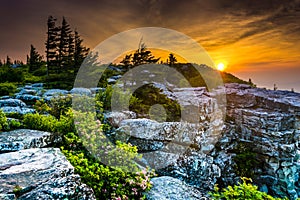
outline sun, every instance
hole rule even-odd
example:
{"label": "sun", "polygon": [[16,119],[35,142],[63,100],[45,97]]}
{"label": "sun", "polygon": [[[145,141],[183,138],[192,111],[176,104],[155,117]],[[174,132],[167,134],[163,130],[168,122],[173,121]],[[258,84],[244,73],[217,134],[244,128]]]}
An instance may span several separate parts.
{"label": "sun", "polygon": [[220,71],[224,71],[226,67],[224,63],[221,62],[217,64],[217,69]]}

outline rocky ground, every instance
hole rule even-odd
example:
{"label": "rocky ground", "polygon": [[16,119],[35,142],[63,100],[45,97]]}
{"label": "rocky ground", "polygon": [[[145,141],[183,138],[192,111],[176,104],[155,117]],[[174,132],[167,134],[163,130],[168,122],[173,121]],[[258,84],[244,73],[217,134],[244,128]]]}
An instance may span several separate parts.
{"label": "rocky ground", "polygon": [[[136,145],[144,157],[142,164],[149,165],[157,171],[159,177],[153,178],[153,188],[147,195],[147,199],[203,199],[216,183],[223,185],[236,184],[239,179],[237,168],[237,159],[245,147],[256,155],[252,161],[257,167],[252,168],[254,183],[258,185],[261,190],[280,197],[286,196],[290,199],[295,199],[300,196],[300,184],[299,180],[300,164],[300,145],[300,94],[286,91],[272,91],[239,84],[227,84],[222,88],[209,92],[204,88],[171,88],[161,87],[161,92],[173,99],[177,99],[184,108],[182,112],[182,122],[163,122],[159,123],[150,119],[136,119],[136,114],[128,111],[106,113],[106,120],[114,126],[112,137]],[[50,148],[51,144],[58,140],[51,133],[29,130],[19,130],[0,133],[0,197],[14,199],[12,190],[18,185],[22,188],[19,199],[46,199],[66,197],[72,199],[94,199],[93,193],[88,187],[80,182],[80,176],[73,174],[73,168],[58,149]],[[30,102],[43,98],[50,98],[58,94],[78,93],[92,95],[101,88],[87,89],[75,89],[71,91],[59,90],[44,90],[41,84],[23,87],[14,98],[4,96],[0,101],[0,107],[6,112],[18,112],[22,114],[35,111],[30,107]]]}

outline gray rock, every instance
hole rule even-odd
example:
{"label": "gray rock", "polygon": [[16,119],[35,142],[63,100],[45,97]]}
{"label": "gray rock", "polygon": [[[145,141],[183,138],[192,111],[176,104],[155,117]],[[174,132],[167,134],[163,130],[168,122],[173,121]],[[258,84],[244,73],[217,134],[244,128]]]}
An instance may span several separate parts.
{"label": "gray rock", "polygon": [[47,90],[43,95],[44,98],[49,97],[51,98],[55,96],[65,95],[69,94],[69,91],[65,90],[57,89],[49,89],[51,90]]}
{"label": "gray rock", "polygon": [[146,196],[147,200],[178,200],[182,199],[191,200],[203,200],[207,199],[206,196],[196,189],[190,186],[189,186],[182,181],[171,177],[165,176],[160,177],[152,178],[151,181],[153,182],[153,186],[150,191],[146,193]]}
{"label": "gray rock", "polygon": [[44,84],[45,83],[35,83],[31,85],[33,88],[43,88]]}
{"label": "gray rock", "polygon": [[91,90],[86,88],[74,88],[72,89],[71,89],[70,93],[73,94],[82,95],[91,96],[92,94]]}
{"label": "gray rock", "polygon": [[10,153],[0,154],[0,194],[6,198],[12,198],[13,189],[17,186],[21,188],[18,199],[87,199],[96,199],[91,189],[81,182],[79,175],[74,175],[74,168],[67,160],[58,148],[36,148],[34,149],[28,149]]}
{"label": "gray rock", "polygon": [[18,99],[14,99],[10,98],[11,99],[6,99],[0,100],[0,108],[5,107],[26,107],[26,104],[22,101]]}
{"label": "gray rock", "polygon": [[41,131],[25,129],[18,129],[20,130],[16,130],[8,132],[0,132],[0,153],[4,152],[17,151],[24,149],[43,147],[50,146],[48,145],[52,144],[60,139],[52,133]]}
{"label": "gray rock", "polygon": [[124,111],[122,112],[113,112],[105,113],[104,116],[108,123],[110,123],[110,125],[116,128],[118,128],[119,127],[121,122],[124,120],[129,119],[135,119],[137,117],[135,112],[129,111]]}
{"label": "gray rock", "polygon": [[17,197],[13,194],[0,194],[0,199],[3,200],[15,200],[16,198]]}
{"label": "gray rock", "polygon": [[33,89],[23,89],[17,94],[20,95],[26,95],[24,94],[29,95],[36,95],[37,93],[37,91]]}
{"label": "gray rock", "polygon": [[2,96],[1,95],[0,100],[4,100],[12,98],[9,96]]}
{"label": "gray rock", "polygon": [[34,113],[35,111],[35,109],[33,109],[25,107],[1,107],[1,109],[2,109],[4,113],[16,113],[22,115],[24,115],[30,113]]}
{"label": "gray rock", "polygon": [[153,150],[157,149],[156,146],[161,146],[162,142],[173,143],[183,146],[187,146],[192,145],[196,148],[198,148],[208,152],[212,149],[214,144],[217,142],[223,127],[222,121],[215,121],[215,124],[195,124],[180,122],[167,122],[159,123],[155,121],[147,119],[130,119],[121,121],[120,127],[116,131],[116,139],[121,140],[125,142],[130,142],[136,144],[140,151],[147,151],[151,150],[151,146],[153,146]]}
{"label": "gray rock", "polygon": [[59,149],[53,148],[49,148],[41,149],[38,148],[34,149],[30,149],[22,150],[15,152],[0,154],[0,193],[5,193],[3,194],[11,193],[16,186],[20,186],[24,190],[35,188],[45,182],[51,179],[59,177],[63,177],[67,175],[73,174],[74,169],[72,165],[66,160],[65,156],[61,153]]}
{"label": "gray rock", "polygon": [[97,94],[97,93],[105,91],[105,88],[95,87],[97,88],[90,88],[90,90],[92,93],[93,94]]}
{"label": "gray rock", "polygon": [[39,96],[28,94],[20,94],[16,96],[16,98],[21,100],[28,104],[33,104],[37,101],[41,99],[41,97]]}
{"label": "gray rock", "polygon": [[18,199],[22,200],[41,199],[45,199],[49,200],[60,199],[62,200],[67,199],[90,200],[96,200],[95,196],[92,189],[83,184],[82,183],[80,178],[79,175],[70,175],[66,177],[60,177],[56,179],[51,179],[34,189],[20,196]]}

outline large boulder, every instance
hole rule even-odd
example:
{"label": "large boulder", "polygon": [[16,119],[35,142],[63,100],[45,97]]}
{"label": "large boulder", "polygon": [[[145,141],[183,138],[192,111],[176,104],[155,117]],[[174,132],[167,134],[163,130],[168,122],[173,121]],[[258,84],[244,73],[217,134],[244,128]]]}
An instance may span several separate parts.
{"label": "large boulder", "polygon": [[195,148],[208,152],[214,147],[214,143],[216,143],[221,135],[220,135],[223,128],[223,122],[220,120],[216,120],[212,123],[200,123],[196,124],[181,122],[167,122],[159,123],[153,120],[147,119],[130,119],[126,120],[123,120],[120,125],[116,132],[116,139],[131,143],[138,146],[139,151],[149,151],[158,150],[157,147],[159,146],[164,147],[163,143],[175,143],[181,146],[192,146]]}
{"label": "large boulder", "polygon": [[186,184],[182,181],[172,177],[166,176],[161,176],[163,177],[158,177],[150,179],[152,180],[153,186],[150,191],[149,190],[146,194],[146,198],[149,200],[179,200],[183,199],[190,200],[194,200],[207,199],[206,196],[196,189]]}
{"label": "large boulder", "polygon": [[68,199],[88,200],[92,200],[96,199],[92,189],[86,186],[86,185],[82,183],[79,175],[73,175],[75,174],[64,177],[59,177],[55,179],[51,179],[48,181],[28,192],[17,198],[21,200],[42,199],[63,199],[61,200]]}
{"label": "large boulder", "polygon": [[68,92],[70,91],[58,89],[49,89],[51,90],[47,90],[43,95],[43,99],[45,99],[47,101],[51,100],[54,97],[65,96],[70,93]]}
{"label": "large boulder", "polygon": [[26,104],[22,101],[18,99],[14,99],[10,98],[11,99],[4,99],[0,100],[0,108],[3,107],[18,107],[23,108],[21,107],[26,107]]}
{"label": "large boulder", "polygon": [[21,115],[27,114],[30,113],[34,113],[35,111],[34,109],[30,108],[27,107],[27,106],[22,100],[9,98],[10,99],[4,99],[0,100],[0,109],[1,109],[6,113],[17,113]]}
{"label": "large boulder", "polygon": [[131,111],[125,111],[121,112],[113,112],[105,113],[104,115],[105,119],[111,126],[115,128],[119,128],[122,121],[126,120],[127,119],[135,119],[137,117],[136,113],[135,113]]}
{"label": "large boulder", "polygon": [[58,148],[36,148],[34,149],[28,149],[15,152],[0,154],[0,194],[8,198],[14,194],[13,190],[18,187],[19,189],[18,194],[20,199],[96,199],[91,189],[81,183],[80,178],[76,175],[74,175],[74,168],[67,160]]}
{"label": "large boulder", "polygon": [[[225,185],[237,183],[239,179],[236,169],[237,164],[235,159],[237,155],[243,156],[244,148],[256,156],[255,160],[257,164],[250,169],[253,173],[254,182],[260,189],[269,193],[275,196],[284,197],[291,199],[297,199],[300,195],[300,177],[299,179],[300,168],[300,94],[287,91],[275,91],[251,87],[246,85],[234,84],[226,84],[227,102],[227,106],[226,127],[223,132],[223,136],[212,153],[214,157],[214,163],[220,167],[222,174],[220,181]],[[249,161],[251,163],[255,161]]]}
{"label": "large boulder", "polygon": [[59,137],[52,133],[41,131],[25,129],[18,129],[20,130],[16,130],[8,132],[0,132],[0,153],[4,152],[17,151],[24,149],[34,148],[45,147],[55,143],[56,142],[60,139]]}
{"label": "large boulder", "polygon": [[36,95],[28,94],[18,94],[17,96],[16,94],[16,99],[19,99],[26,103],[26,104],[31,105],[35,104],[35,102],[41,99],[41,97]]}
{"label": "large boulder", "polygon": [[67,175],[73,174],[74,170],[73,166],[70,164],[60,150],[55,148],[37,148],[31,149],[22,150],[15,152],[0,154],[0,193],[12,193],[14,188],[18,185],[24,190],[28,189],[35,188],[50,179],[59,177],[63,177]]}
{"label": "large boulder", "polygon": [[72,89],[71,89],[70,93],[73,94],[80,95],[91,96],[92,94],[91,90],[86,88],[74,88]]}

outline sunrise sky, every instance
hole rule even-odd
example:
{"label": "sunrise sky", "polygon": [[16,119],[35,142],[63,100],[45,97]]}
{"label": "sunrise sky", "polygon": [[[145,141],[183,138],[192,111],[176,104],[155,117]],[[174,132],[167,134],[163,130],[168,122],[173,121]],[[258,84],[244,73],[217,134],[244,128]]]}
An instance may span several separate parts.
{"label": "sunrise sky", "polygon": [[208,0],[102,0],[42,0],[0,0],[0,59],[4,59],[8,55],[13,59],[25,60],[30,48],[30,44],[36,46],[39,52],[43,54],[45,50],[44,45],[46,37],[46,21],[50,14],[60,19],[64,15],[72,28],[77,28],[83,39],[86,46],[93,48],[101,42],[114,34],[130,29],[142,27],[162,27],[176,30],[185,34],[192,38],[202,45],[216,63],[222,62],[228,67],[224,70],[246,80],[250,79],[259,86],[273,88],[274,82],[279,89],[294,89],[300,93],[300,0],[294,0]]}

